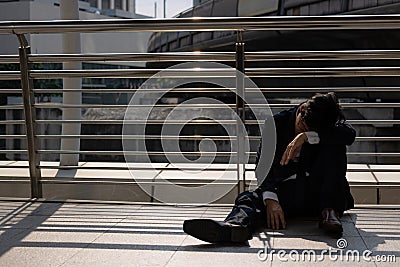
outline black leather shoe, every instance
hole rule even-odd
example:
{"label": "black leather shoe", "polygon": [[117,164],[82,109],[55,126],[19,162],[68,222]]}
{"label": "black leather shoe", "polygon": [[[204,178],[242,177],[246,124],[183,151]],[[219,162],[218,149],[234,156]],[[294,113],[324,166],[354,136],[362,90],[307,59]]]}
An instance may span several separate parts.
{"label": "black leather shoe", "polygon": [[238,225],[231,224],[226,222],[218,222],[211,219],[193,219],[191,220],[185,220],[183,226],[184,232],[194,237],[207,242],[212,243],[235,242],[244,242],[251,238],[248,228]]}
{"label": "black leather shoe", "polygon": [[321,213],[321,218],[319,222],[319,227],[324,230],[332,234],[339,236],[341,236],[343,232],[343,228],[341,223],[339,219],[339,215],[334,209],[330,208],[325,208]]}

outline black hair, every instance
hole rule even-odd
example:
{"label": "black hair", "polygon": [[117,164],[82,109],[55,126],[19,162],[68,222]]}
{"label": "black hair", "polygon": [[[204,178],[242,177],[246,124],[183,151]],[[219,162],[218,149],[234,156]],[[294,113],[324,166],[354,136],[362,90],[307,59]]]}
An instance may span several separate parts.
{"label": "black hair", "polygon": [[301,114],[302,118],[307,126],[312,130],[317,131],[332,127],[340,120],[344,119],[338,100],[334,92],[330,92],[325,94],[317,94],[313,96],[304,103],[301,107]]}

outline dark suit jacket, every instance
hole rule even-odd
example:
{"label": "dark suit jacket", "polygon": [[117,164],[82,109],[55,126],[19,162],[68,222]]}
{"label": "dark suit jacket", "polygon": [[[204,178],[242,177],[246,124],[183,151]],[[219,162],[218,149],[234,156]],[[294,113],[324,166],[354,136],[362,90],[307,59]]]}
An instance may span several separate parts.
{"label": "dark suit jacket", "polygon": [[[271,168],[266,177],[258,189],[262,192],[266,191],[277,192],[278,187],[281,182],[293,174],[298,174],[297,164],[295,164],[291,160],[288,165],[282,166],[280,165],[280,161],[287,146],[295,137],[295,125],[296,113],[300,105],[294,108],[280,112],[273,117],[274,119],[276,130],[276,149]],[[350,145],[354,142],[356,134],[355,130],[351,126],[351,125],[345,122],[344,119],[338,122],[334,127],[318,132],[320,140],[320,144],[343,145]],[[258,153],[256,160],[256,167],[258,163],[262,149],[262,142],[260,142]],[[257,177],[262,179],[264,177]]]}

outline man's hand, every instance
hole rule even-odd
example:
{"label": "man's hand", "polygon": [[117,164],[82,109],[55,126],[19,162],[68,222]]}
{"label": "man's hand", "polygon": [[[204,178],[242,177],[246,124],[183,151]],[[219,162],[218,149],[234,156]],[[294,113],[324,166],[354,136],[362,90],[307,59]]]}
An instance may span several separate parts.
{"label": "man's hand", "polygon": [[301,149],[303,144],[307,141],[307,136],[304,132],[299,134],[293,139],[293,141],[289,143],[284,153],[280,162],[281,165],[286,165],[288,164],[290,160],[294,159]]}
{"label": "man's hand", "polygon": [[285,220],[283,211],[280,205],[276,200],[270,199],[266,199],[265,202],[266,206],[267,220],[267,224],[268,228],[271,228],[275,230],[281,229],[281,225],[284,230],[286,227],[286,222]]}

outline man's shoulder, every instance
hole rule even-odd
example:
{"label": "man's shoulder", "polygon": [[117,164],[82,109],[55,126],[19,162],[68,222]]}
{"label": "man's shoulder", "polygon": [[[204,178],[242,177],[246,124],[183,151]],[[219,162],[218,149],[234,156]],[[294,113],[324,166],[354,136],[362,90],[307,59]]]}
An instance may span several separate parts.
{"label": "man's shoulder", "polygon": [[275,121],[276,122],[285,121],[289,120],[291,116],[292,116],[295,111],[295,108],[291,108],[291,109],[284,110],[279,112],[273,116]]}

